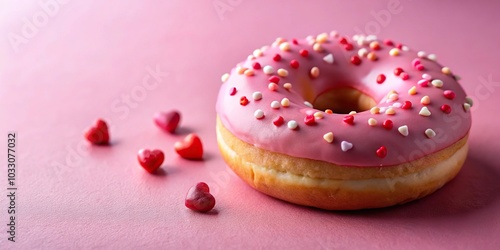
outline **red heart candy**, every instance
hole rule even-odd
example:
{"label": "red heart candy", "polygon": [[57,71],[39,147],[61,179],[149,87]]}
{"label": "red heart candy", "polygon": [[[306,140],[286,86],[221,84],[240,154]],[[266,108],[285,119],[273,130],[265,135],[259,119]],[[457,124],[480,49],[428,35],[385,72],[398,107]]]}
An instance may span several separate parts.
{"label": "red heart candy", "polygon": [[209,193],[209,188],[207,184],[203,182],[198,182],[195,186],[191,187],[186,195],[185,202],[185,206],[190,209],[195,211],[202,212],[207,212],[211,210],[215,205],[215,199],[212,194]]}
{"label": "red heart candy", "polygon": [[164,153],[160,150],[156,149],[151,151],[152,150],[146,149],[140,149],[138,153],[137,158],[140,164],[144,169],[150,173],[152,173],[157,169],[160,167],[164,160]]}
{"label": "red heart candy", "polygon": [[203,148],[202,143],[200,139],[196,134],[192,133],[184,137],[183,141],[179,141],[174,144],[174,147],[177,153],[182,157],[186,159],[199,160],[201,160],[203,156]]}
{"label": "red heart candy", "polygon": [[109,143],[109,134],[108,127],[106,123],[106,122],[101,119],[98,119],[93,126],[89,128],[85,131],[84,135],[87,140],[93,144],[100,145],[104,145]]}
{"label": "red heart candy", "polygon": [[179,123],[181,118],[180,113],[176,111],[171,111],[166,113],[164,112],[160,112],[156,114],[155,113],[154,120],[155,124],[159,127],[167,132],[172,133],[173,133],[178,126]]}

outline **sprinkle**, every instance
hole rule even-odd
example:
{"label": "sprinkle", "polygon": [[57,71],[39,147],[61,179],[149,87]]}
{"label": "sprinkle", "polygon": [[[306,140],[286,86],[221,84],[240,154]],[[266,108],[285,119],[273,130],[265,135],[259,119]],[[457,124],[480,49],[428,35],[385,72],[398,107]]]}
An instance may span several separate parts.
{"label": "sprinkle", "polygon": [[424,108],[423,106],[419,112],[419,115],[424,116],[430,116],[431,114],[431,113],[428,108],[424,106]]}
{"label": "sprinkle", "polygon": [[447,114],[451,113],[452,110],[450,106],[446,104],[443,104],[440,108],[443,112]]}
{"label": "sprinkle", "polygon": [[240,98],[240,105],[245,106],[249,103],[248,99],[244,96]]}
{"label": "sprinkle", "polygon": [[348,115],[354,115],[358,112],[355,111],[350,111]]}
{"label": "sprinkle", "polygon": [[252,60],[256,59],[256,57],[252,55],[248,55],[247,58],[247,60]]}
{"label": "sprinkle", "polygon": [[420,104],[426,105],[430,104],[431,101],[429,96],[424,96],[425,97],[422,97],[420,102],[422,103]]}
{"label": "sprinkle", "polygon": [[383,83],[386,79],[386,76],[383,74],[379,74],[377,77],[376,82],[379,84]]}
{"label": "sprinkle", "polygon": [[287,123],[287,127],[292,130],[295,130],[298,126],[297,122],[293,120],[291,120]]}
{"label": "sprinkle", "polygon": [[388,108],[385,112],[385,114],[390,115],[395,115],[396,112],[395,111],[393,108]]}
{"label": "sprinkle", "polygon": [[453,76],[456,81],[458,81],[462,78],[458,75],[454,74]]}
{"label": "sprinkle", "polygon": [[344,117],[343,120],[345,123],[352,125],[354,124],[354,116],[352,115],[348,115]]}
{"label": "sprinkle", "polygon": [[400,43],[399,43],[395,45],[396,48],[401,49],[402,49],[403,45]]}
{"label": "sprinkle", "polygon": [[260,92],[255,92],[252,94],[252,98],[256,101],[261,100],[262,98],[262,93]]}
{"label": "sprinkle", "polygon": [[262,110],[258,109],[254,112],[254,116],[256,119],[260,119],[264,118],[264,112]]}
{"label": "sprinkle", "polygon": [[417,88],[414,86],[413,86],[408,90],[408,94],[413,95],[417,94]]}
{"label": "sprinkle", "polygon": [[397,108],[401,108],[402,104],[399,102],[395,102],[390,106]]}
{"label": "sprinkle", "polygon": [[378,107],[373,107],[370,109],[370,113],[373,114],[379,114],[380,110],[380,108]]}
{"label": "sprinkle", "polygon": [[454,99],[456,95],[455,94],[453,91],[449,90],[445,90],[443,93],[443,94],[445,97],[446,98],[452,100]]}
{"label": "sprinkle", "polygon": [[393,124],[392,120],[386,119],[388,120],[386,120],[382,123],[382,127],[388,130],[391,130],[393,128]]}
{"label": "sprinkle", "polygon": [[443,85],[443,81],[442,81],[438,79],[434,79],[436,80],[432,80],[431,84],[436,87],[441,88]]}
{"label": "sprinkle", "polygon": [[362,46],[366,44],[367,42],[365,38],[366,37],[360,36],[356,37],[358,39],[354,39],[354,37],[353,36],[353,40],[356,40],[356,43],[360,46]]}
{"label": "sprinkle", "polygon": [[299,68],[299,62],[296,60],[294,59],[290,61],[290,66],[295,69]]}
{"label": "sprinkle", "polygon": [[374,52],[370,52],[367,54],[367,58],[372,61],[376,61],[378,58]]}
{"label": "sprinkle", "polygon": [[466,103],[470,105],[471,108],[473,106],[473,102],[472,98],[468,97],[466,97],[465,100]]}
{"label": "sprinkle", "polygon": [[402,72],[400,76],[402,80],[408,80],[409,78],[409,74],[405,72]]}
{"label": "sprinkle", "polygon": [[368,121],[368,125],[371,126],[376,126],[377,124],[377,120],[373,118],[369,118]]}
{"label": "sprinkle", "polygon": [[324,117],[323,112],[319,111],[318,111],[314,113],[314,117],[317,119],[322,119]]}
{"label": "sprinkle", "polygon": [[364,57],[368,54],[368,50],[366,48],[362,48],[360,49],[359,49],[357,54],[358,54],[359,57]]}
{"label": "sprinkle", "polygon": [[239,75],[244,74],[244,73],[247,69],[247,68],[239,66],[237,66],[237,71]]}
{"label": "sprinkle", "polygon": [[310,102],[306,101],[304,101],[304,104],[309,107],[312,108],[313,108],[313,106]]}
{"label": "sprinkle", "polygon": [[331,143],[333,142],[334,136],[332,132],[329,132],[325,134],[324,133],[323,138],[326,142]]}
{"label": "sprinkle", "polygon": [[312,126],[316,124],[315,118],[314,115],[307,115],[304,119],[304,123],[309,126]]}
{"label": "sprinkle", "polygon": [[443,67],[441,70],[442,73],[448,75],[452,74],[451,73],[451,70],[447,67]]}
{"label": "sprinkle", "polygon": [[423,64],[420,64],[416,66],[416,69],[419,71],[423,71],[425,68]]}
{"label": "sprinkle", "polygon": [[345,152],[353,148],[353,144],[346,141],[342,141],[341,144],[341,149],[344,153]]}
{"label": "sprinkle", "polygon": [[429,138],[434,138],[432,137],[436,136],[436,134],[433,130],[429,128],[430,129],[426,129],[425,131],[425,135]]}
{"label": "sprinkle", "polygon": [[253,69],[257,70],[261,69],[261,65],[257,62],[254,62],[252,65]]}
{"label": "sprinkle", "polygon": [[270,75],[274,73],[274,70],[272,66],[267,65],[263,67],[263,72],[268,75]]}
{"label": "sprinkle", "polygon": [[355,55],[350,58],[350,62],[355,65],[360,65],[361,63],[361,59],[357,56]]}
{"label": "sprinkle", "polygon": [[471,105],[468,103],[464,103],[463,106],[464,110],[466,111],[470,110]]}
{"label": "sprinkle", "polygon": [[389,95],[388,98],[389,101],[395,101],[399,99],[399,98],[398,94],[394,93],[393,93]]}
{"label": "sprinkle", "polygon": [[417,84],[422,87],[427,87],[429,84],[429,80],[425,79],[420,79],[422,80],[419,80]]}
{"label": "sprinkle", "polygon": [[322,44],[316,43],[313,45],[313,50],[317,52],[319,52],[323,51],[323,49],[321,45]]}
{"label": "sprinkle", "polygon": [[376,155],[381,158],[382,158],[386,157],[387,153],[387,150],[385,146],[381,146],[380,148],[376,150]]}
{"label": "sprinkle", "polygon": [[394,69],[394,75],[399,76],[401,76],[399,75],[405,71],[402,69],[402,68],[398,67]]}
{"label": "sprinkle", "polygon": [[279,109],[280,107],[280,103],[277,101],[273,101],[272,103],[271,101],[271,105],[270,103],[271,108],[275,109]]}
{"label": "sprinkle", "polygon": [[276,54],[273,56],[273,60],[277,62],[278,62],[282,59],[281,58],[280,54]]}
{"label": "sprinkle", "polygon": [[284,118],[281,116],[279,116],[273,120],[273,124],[278,127],[279,127],[284,124]]}
{"label": "sprinkle", "polygon": [[326,43],[324,42],[328,41],[328,34],[326,33],[322,33],[318,35],[317,34],[315,41],[319,43]]}
{"label": "sprinkle", "polygon": [[377,36],[375,35],[368,35],[366,38],[367,41],[369,42],[377,40]]}
{"label": "sprinkle", "polygon": [[400,126],[398,129],[398,131],[399,131],[401,135],[405,136],[405,137],[409,135],[409,133],[408,126],[406,125],[402,125],[404,126]]}
{"label": "sprinkle", "polygon": [[351,43],[348,43],[344,45],[344,49],[348,51],[354,50],[352,49],[354,48],[353,45]]}
{"label": "sprinkle", "polygon": [[282,103],[280,104],[284,107],[288,107],[290,104],[289,99],[287,98],[283,98],[280,103]]}
{"label": "sprinkle", "polygon": [[412,103],[410,101],[406,101],[402,104],[401,108],[405,110],[411,109],[412,107]]}
{"label": "sprinkle", "polygon": [[274,83],[275,82],[270,82],[268,85],[268,89],[271,91],[277,91],[279,87],[278,84]]}
{"label": "sprinkle", "polygon": [[337,41],[341,44],[347,44],[348,42],[346,38],[344,37],[342,37]]}
{"label": "sprinkle", "polygon": [[330,64],[332,64],[334,62],[334,58],[332,54],[329,54],[324,57],[323,58],[324,61]]}
{"label": "sprinkle", "polygon": [[307,57],[309,53],[308,52],[307,50],[303,49],[302,48],[299,52],[299,54],[303,57]]}
{"label": "sprinkle", "polygon": [[235,87],[232,87],[229,92],[230,95],[233,96],[237,93],[237,91]]}
{"label": "sprinkle", "polygon": [[298,45],[299,44],[297,40],[298,39],[292,39],[292,43],[296,45]]}
{"label": "sprinkle", "polygon": [[403,45],[401,48],[401,50],[405,51],[409,51],[411,49],[407,46]]}
{"label": "sprinkle", "polygon": [[400,54],[400,50],[397,48],[393,48],[389,51],[389,55],[394,56],[398,56]]}
{"label": "sprinkle", "polygon": [[284,77],[288,76],[288,71],[284,69],[281,68],[277,70],[277,74],[282,77]]}
{"label": "sprinkle", "polygon": [[280,80],[281,79],[277,76],[273,76],[269,77],[268,81],[271,82],[278,84]]}
{"label": "sprinkle", "polygon": [[330,34],[331,37],[337,38],[339,35],[337,31],[331,31]]}
{"label": "sprinkle", "polygon": [[246,69],[244,72],[245,75],[248,76],[253,76],[254,75],[254,71],[251,69]]}
{"label": "sprinkle", "polygon": [[290,49],[290,44],[288,42],[284,42],[279,45],[280,50],[285,51],[289,51]]}
{"label": "sprinkle", "polygon": [[282,86],[286,89],[289,90],[292,88],[292,84],[290,83],[286,83]]}
{"label": "sprinkle", "polygon": [[333,111],[331,109],[327,109],[326,108],[325,113],[329,114],[333,114]]}
{"label": "sprinkle", "polygon": [[427,80],[431,80],[432,78],[432,76],[426,73],[424,73],[423,75],[422,73],[422,78]]}
{"label": "sprinkle", "polygon": [[221,78],[222,83],[224,83],[229,79],[230,75],[227,73],[226,73],[222,75]]}
{"label": "sprinkle", "polygon": [[259,57],[263,55],[263,54],[262,50],[258,49],[255,49],[252,54],[253,54],[254,57]]}
{"label": "sprinkle", "polygon": [[371,49],[376,50],[380,50],[380,48],[381,48],[379,43],[376,41],[374,41],[370,43],[369,46]]}
{"label": "sprinkle", "polygon": [[318,67],[314,67],[310,70],[310,74],[312,78],[317,78],[319,76],[320,72]]}
{"label": "sprinkle", "polygon": [[427,54],[427,59],[431,60],[432,61],[436,61],[437,60],[437,56],[434,54],[429,54],[428,56]]}

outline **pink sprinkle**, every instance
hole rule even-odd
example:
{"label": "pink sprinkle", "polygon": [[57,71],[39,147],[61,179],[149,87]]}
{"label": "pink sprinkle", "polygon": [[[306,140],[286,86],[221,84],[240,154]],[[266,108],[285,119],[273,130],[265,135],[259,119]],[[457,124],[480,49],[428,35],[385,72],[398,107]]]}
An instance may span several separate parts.
{"label": "pink sprinkle", "polygon": [[422,87],[428,87],[429,83],[429,80],[425,79],[422,79],[418,81],[418,85]]}
{"label": "pink sprinkle", "polygon": [[425,68],[423,64],[420,64],[416,66],[416,69],[419,71],[423,71]]}
{"label": "pink sprinkle", "polygon": [[232,87],[229,92],[230,95],[232,96],[236,94],[237,92],[236,88],[234,87]]}
{"label": "pink sprinkle", "polygon": [[400,77],[404,80],[408,80],[409,78],[409,74],[405,72],[402,72],[400,75]]}
{"label": "pink sprinkle", "polygon": [[422,76],[423,79],[430,80],[432,79],[432,76],[428,74],[424,73]]}
{"label": "pink sprinkle", "polygon": [[413,58],[412,65],[413,67],[417,67],[416,66],[421,64],[421,62],[419,58],[415,58],[414,60]]}
{"label": "pink sprinkle", "polygon": [[277,86],[279,85],[273,82],[271,82],[270,84],[269,82],[268,89],[272,91],[277,91],[279,86]]}
{"label": "pink sprinkle", "polygon": [[268,79],[269,81],[270,82],[278,84],[280,80],[281,79],[277,76],[272,76]]}

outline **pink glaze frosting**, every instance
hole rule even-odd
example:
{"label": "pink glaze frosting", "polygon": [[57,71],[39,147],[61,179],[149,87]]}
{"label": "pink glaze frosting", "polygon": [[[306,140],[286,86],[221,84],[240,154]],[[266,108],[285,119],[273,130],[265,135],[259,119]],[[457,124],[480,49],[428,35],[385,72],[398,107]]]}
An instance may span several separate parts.
{"label": "pink glaze frosting", "polygon": [[[222,77],[223,84],[220,89],[216,109],[223,125],[238,138],[257,147],[297,157],[324,161],[347,166],[391,166],[414,160],[443,149],[463,138],[469,131],[471,124],[471,115],[469,109],[472,103],[449,69],[437,63],[435,55],[413,50],[404,45],[387,40],[382,41],[373,36],[355,36],[351,39],[332,32],[300,39],[287,40],[279,38],[271,45],[255,50],[248,58]],[[350,115],[330,113],[310,107],[316,97],[325,92],[340,87],[354,88],[372,97],[378,103],[379,113],[374,109]],[[283,98],[289,99],[289,106],[282,102]]]}

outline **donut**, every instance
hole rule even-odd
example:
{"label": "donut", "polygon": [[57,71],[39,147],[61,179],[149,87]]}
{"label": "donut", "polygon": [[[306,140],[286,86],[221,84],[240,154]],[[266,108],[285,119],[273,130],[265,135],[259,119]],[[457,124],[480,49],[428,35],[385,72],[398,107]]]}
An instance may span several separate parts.
{"label": "donut", "polygon": [[436,55],[411,49],[406,45],[389,40],[381,40],[373,35],[356,35],[351,38],[332,32],[299,39],[278,38],[270,45],[257,49],[228,73],[223,75],[216,105],[216,128],[218,145],[225,162],[238,176],[256,190],[273,197],[296,204],[330,210],[351,210],[392,206],[421,198],[432,193],[454,178],[460,170],[467,156],[467,141],[471,123],[472,100],[458,82],[458,76],[436,62]]}

